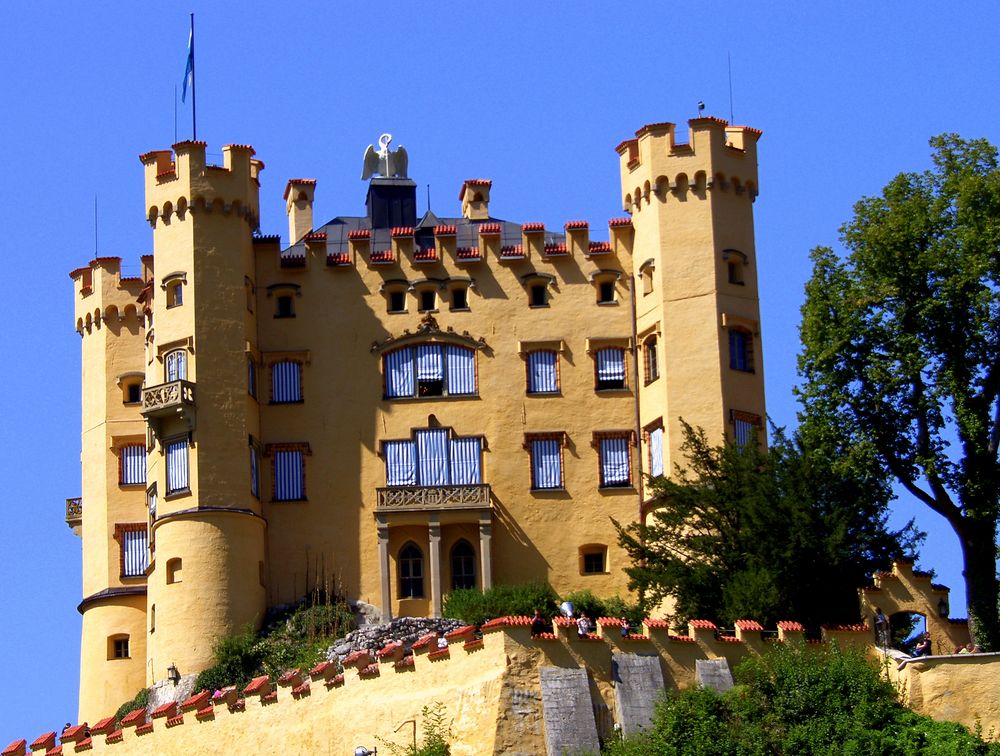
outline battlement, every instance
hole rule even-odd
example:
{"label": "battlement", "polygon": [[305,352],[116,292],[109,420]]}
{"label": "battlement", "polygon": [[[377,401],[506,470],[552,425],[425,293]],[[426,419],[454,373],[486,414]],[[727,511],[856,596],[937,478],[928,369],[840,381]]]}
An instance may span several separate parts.
{"label": "battlement", "polygon": [[205,142],[188,140],[174,144],[172,150],[151,151],[138,156],[145,167],[147,218],[153,228],[158,222],[169,223],[174,217],[183,222],[189,212],[219,212],[244,218],[253,230],[259,226],[259,176],[264,167],[264,162],[254,159],[254,149],[248,145],[229,144],[222,147],[223,165],[207,164]]}
{"label": "battlement", "polygon": [[[338,663],[323,662],[308,670],[292,670],[275,680],[262,675],[244,687],[198,692],[183,700],[131,712],[119,722],[111,715],[92,725],[81,723],[63,730],[57,746],[55,731],[44,733],[30,743],[33,754],[91,750],[96,753],[178,754],[200,752],[312,752],[321,741],[333,752],[349,752],[356,744],[389,739],[401,719],[419,719],[421,707],[435,700],[444,704],[456,739],[471,753],[498,753],[516,743],[522,752],[546,752],[541,726],[524,727],[528,721],[540,721],[545,692],[540,686],[540,669],[554,667],[585,669],[593,681],[593,708],[610,714],[600,727],[622,719],[614,695],[614,659],[626,654],[658,657],[666,686],[678,690],[693,686],[697,659],[726,659],[731,666],[747,655],[763,652],[768,643],[802,641],[802,626],[795,622],[779,622],[776,635],[765,641],[763,626],[751,620],[738,621],[733,635],[721,633],[711,621],[691,621],[685,635],[672,635],[667,621],[646,619],[637,633],[621,634],[621,619],[598,618],[595,632],[580,638],[573,620],[556,619],[556,632],[532,636],[530,617],[503,617],[486,622],[480,629],[468,625],[446,634],[447,647],[423,637],[407,653],[401,644],[390,644],[377,653],[357,652]],[[873,638],[866,626],[824,632],[824,640],[867,647]],[[3,753],[25,755],[29,740],[14,740]],[[521,705],[511,710],[510,697],[518,695]]]}
{"label": "battlement", "polygon": [[74,282],[74,308],[75,330],[82,335],[100,327],[104,320],[117,321],[124,318],[142,317],[137,300],[146,282],[152,275],[152,256],[142,256],[140,275],[122,277],[121,272],[121,257],[97,257],[87,265],[71,271],[69,275]]}
{"label": "battlement", "polygon": [[623,193],[623,208],[629,213],[642,202],[648,203],[652,195],[666,201],[672,197],[682,201],[690,195],[702,199],[715,192],[731,193],[753,201],[758,193],[756,144],[763,131],[747,126],[731,126],[722,118],[702,117],[688,120],[688,141],[680,141],[675,124],[668,122],[645,125],[635,132],[635,138],[623,141],[616,148],[620,158]]}

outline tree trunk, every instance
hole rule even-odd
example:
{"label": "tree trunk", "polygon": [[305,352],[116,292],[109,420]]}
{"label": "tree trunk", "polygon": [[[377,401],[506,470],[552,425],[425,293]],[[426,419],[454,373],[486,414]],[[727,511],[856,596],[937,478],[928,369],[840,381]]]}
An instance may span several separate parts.
{"label": "tree trunk", "polygon": [[954,523],[962,545],[964,564],[964,571],[970,627],[970,632],[983,651],[1000,651],[1000,621],[998,617],[998,600],[1000,596],[1000,586],[998,582],[996,560],[996,522],[990,519],[976,520],[964,517],[962,523]]}

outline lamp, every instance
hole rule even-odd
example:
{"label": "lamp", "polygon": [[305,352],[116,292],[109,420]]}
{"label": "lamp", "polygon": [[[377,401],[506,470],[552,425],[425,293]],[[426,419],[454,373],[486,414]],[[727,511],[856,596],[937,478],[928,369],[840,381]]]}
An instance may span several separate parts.
{"label": "lamp", "polygon": [[167,676],[170,681],[176,686],[179,682],[181,677],[179,672],[177,668],[174,664],[169,664],[167,671]]}
{"label": "lamp", "polygon": [[938,606],[938,611],[939,617],[944,619],[948,618],[949,614],[949,606],[948,602],[946,598],[943,597],[939,599]]}
{"label": "lamp", "polygon": [[354,756],[377,756],[377,748],[370,750],[364,746],[357,746],[354,752]]}

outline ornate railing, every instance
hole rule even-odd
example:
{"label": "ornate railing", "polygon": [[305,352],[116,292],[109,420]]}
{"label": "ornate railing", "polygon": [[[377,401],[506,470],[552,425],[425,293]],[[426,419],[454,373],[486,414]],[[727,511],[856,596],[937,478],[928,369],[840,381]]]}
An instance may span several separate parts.
{"label": "ornate railing", "polygon": [[184,380],[176,380],[143,389],[142,396],[142,414],[148,417],[171,413],[179,409],[195,407],[195,384]]}
{"label": "ornate railing", "polygon": [[65,518],[67,525],[71,528],[77,527],[82,525],[83,506],[81,497],[66,498],[66,513]]}
{"label": "ornate railing", "polygon": [[377,509],[385,511],[407,511],[449,509],[478,509],[490,507],[490,486],[486,484],[467,485],[394,487],[377,488]]}

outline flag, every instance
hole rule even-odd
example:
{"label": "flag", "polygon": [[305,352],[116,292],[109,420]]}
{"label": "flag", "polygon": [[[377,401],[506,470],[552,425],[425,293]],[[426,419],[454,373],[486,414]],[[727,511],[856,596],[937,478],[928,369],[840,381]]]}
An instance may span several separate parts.
{"label": "flag", "polygon": [[194,65],[193,30],[193,25],[189,37],[187,57],[182,89],[182,102],[186,101],[186,93],[190,83],[193,89]]}

